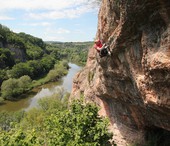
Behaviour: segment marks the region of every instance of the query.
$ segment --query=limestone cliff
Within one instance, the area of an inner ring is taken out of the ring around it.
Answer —
[[[110,57],[99,58],[94,48],[91,48],[89,52],[87,63],[83,70],[76,75],[73,82],[72,97],[84,93],[86,99],[98,103],[102,108],[99,114],[109,116],[112,124],[111,128],[115,134],[113,138],[117,143],[117,144],[121,146],[134,142],[139,142],[143,140],[146,129],[152,127],[158,127],[170,131],[170,0],[103,0],[100,9],[98,19],[98,31],[96,35],[101,37],[103,41],[108,43],[110,46],[112,54]]]

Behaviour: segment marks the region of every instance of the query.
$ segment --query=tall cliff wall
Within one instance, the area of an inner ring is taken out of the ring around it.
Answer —
[[[98,31],[96,35],[101,37],[103,41],[109,43],[111,49],[112,55],[108,57],[99,58],[94,48],[91,48],[89,52],[87,63],[84,69],[76,75],[73,82],[72,97],[77,96],[82,93],[85,95],[86,99],[98,103],[101,107],[100,114],[109,116],[112,124],[111,129],[115,134],[113,138],[117,143],[117,144],[122,146],[134,142],[143,140],[144,131],[148,128],[153,127],[158,127],[170,131],[170,0],[103,0],[100,9],[98,19]]]

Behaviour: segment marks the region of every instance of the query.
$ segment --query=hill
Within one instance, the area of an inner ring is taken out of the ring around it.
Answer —
[[[0,24],[0,69],[3,69],[7,67],[11,67],[14,65],[19,62],[24,62],[28,60],[34,60],[42,58],[42,57],[46,52],[46,45],[43,41],[42,39],[32,36],[28,34],[22,33],[16,33],[12,31],[8,28],[7,27]]]
[[[46,42],[47,46],[47,50],[50,52],[55,52],[59,59],[60,58],[64,58],[71,62],[75,63],[79,65],[84,65],[86,64],[87,56],[89,49],[92,47],[93,43],[94,42],[56,42],[52,41],[54,42]]]
[[[6,99],[12,99],[29,90],[33,87],[52,81],[56,81],[57,80],[67,73],[66,69],[68,69],[67,64],[70,61],[77,64],[82,65],[86,64],[87,57],[87,53],[89,49],[93,42],[82,42],[70,43],[48,42],[44,43],[42,39],[23,33],[14,33],[8,28],[0,24],[0,86],[1,96]],[[29,82],[29,86],[22,89],[25,85],[20,83],[24,83]],[[8,85],[8,92],[6,89]],[[19,87],[16,89],[17,85]],[[10,93],[9,91],[10,88]]]

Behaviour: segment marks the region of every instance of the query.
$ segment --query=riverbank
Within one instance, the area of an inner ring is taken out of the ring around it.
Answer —
[[[81,67],[75,64],[71,63],[69,63],[70,68],[69,69],[67,75],[64,76],[56,82],[49,82],[39,86],[37,86],[28,92],[22,95],[21,94],[20,100],[16,101],[3,101],[3,104],[0,105],[0,111],[4,111],[2,110],[9,111],[17,111],[23,109],[32,108],[30,107],[35,107],[36,103],[37,103],[38,99],[45,97],[52,94],[56,92],[57,88],[62,88],[67,92],[71,92],[72,86],[73,77],[74,77],[77,72],[81,70]]]
[[[31,80],[31,78],[27,75],[25,75],[17,79],[13,78],[10,78],[2,83],[1,90],[1,96],[6,100],[20,100],[21,95],[28,92],[29,91],[34,88],[47,83],[50,82],[58,81],[59,80],[65,75],[68,73],[69,66],[67,61],[63,60],[63,61],[58,62],[55,64],[53,69],[48,72],[44,77],[37,80]]]

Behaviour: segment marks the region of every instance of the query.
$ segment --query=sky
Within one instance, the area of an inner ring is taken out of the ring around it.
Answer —
[[[14,32],[24,32],[33,36],[41,38],[45,41],[51,41],[72,42],[93,41],[95,37],[97,29],[97,20],[99,8],[100,4],[96,2],[98,0],[0,0],[0,24],[4,25],[11,29]]]

